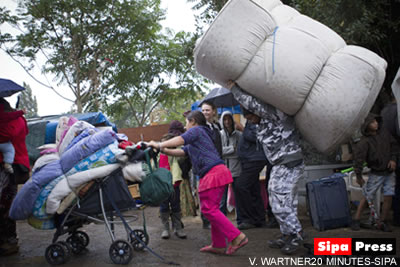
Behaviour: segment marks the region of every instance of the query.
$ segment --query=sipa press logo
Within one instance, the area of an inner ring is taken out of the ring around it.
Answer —
[[[382,255],[396,255],[396,238],[314,238],[314,254],[317,255],[371,255],[375,256]]]

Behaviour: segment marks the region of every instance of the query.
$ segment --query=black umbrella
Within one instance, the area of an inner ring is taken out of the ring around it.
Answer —
[[[21,86],[10,80],[6,79],[1,79],[0,77],[0,97],[7,97],[12,95],[23,90],[25,90],[25,88]]]
[[[199,107],[204,102],[209,102],[213,104],[217,107],[230,107],[234,106],[239,105],[239,101],[238,103],[230,90],[222,87],[218,88],[216,88],[212,89],[210,93],[200,102]]]

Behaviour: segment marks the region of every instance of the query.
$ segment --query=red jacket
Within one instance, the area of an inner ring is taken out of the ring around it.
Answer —
[[[20,117],[9,122],[5,124],[2,124],[2,127],[0,127],[0,143],[4,143],[10,141],[13,145],[15,150],[15,154],[14,163],[23,165],[30,169],[29,158],[27,149],[25,141],[26,137],[28,134],[28,130],[27,123],[24,117],[20,115]],[[1,152],[0,155],[0,162],[3,162],[3,157]]]

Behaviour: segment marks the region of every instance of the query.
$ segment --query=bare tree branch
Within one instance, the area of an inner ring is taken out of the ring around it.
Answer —
[[[139,125],[140,125],[140,122],[136,114],[136,111],[133,105],[129,99],[126,95],[123,95],[123,97],[126,101],[130,107],[130,108],[133,112],[132,111],[134,118]]]

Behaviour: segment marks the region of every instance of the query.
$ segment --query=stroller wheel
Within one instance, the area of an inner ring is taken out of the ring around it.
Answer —
[[[66,255],[66,261],[68,261],[72,253],[72,249],[69,243],[68,243],[64,241],[59,241],[55,244],[62,244],[60,245],[64,246],[65,249],[67,254]]]
[[[82,252],[85,248],[84,244],[84,240],[83,240],[79,237],[75,235],[71,235],[71,236],[67,238],[66,242],[69,243],[70,247],[71,247],[72,251],[74,254],[78,254],[82,253]]]
[[[112,261],[116,264],[128,264],[131,260],[133,257],[133,249],[132,245],[128,242],[124,240],[115,240],[111,245],[109,250],[109,254]]]
[[[81,239],[83,247],[87,247],[89,243],[89,237],[85,232],[81,231],[77,231],[72,234],[72,235],[77,237]]]
[[[57,243],[52,244],[47,247],[45,253],[45,257],[48,263],[52,265],[58,265],[62,264],[66,262],[68,258],[67,255],[68,254],[67,250],[64,245],[57,242]]]
[[[139,229],[134,229],[130,234],[130,241],[135,251],[142,251],[145,247],[145,245],[148,245],[149,241],[149,236],[144,231]],[[141,242],[137,239],[139,239],[143,242]]]

